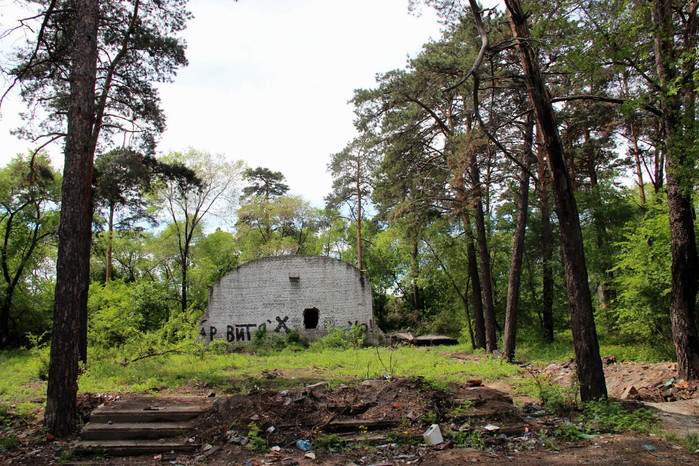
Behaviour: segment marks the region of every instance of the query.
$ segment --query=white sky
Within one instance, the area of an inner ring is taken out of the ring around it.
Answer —
[[[168,127],[159,146],[161,153],[193,147],[235,160],[242,158],[251,169],[260,165],[286,175],[291,194],[301,195],[317,207],[322,207],[324,196],[330,191],[331,179],[326,169],[330,155],[341,150],[354,135],[352,106],[347,104],[355,89],[374,87],[376,73],[404,67],[408,56],[414,57],[426,41],[440,36],[437,18],[429,8],[423,8],[420,18],[408,13],[408,0],[239,0],[190,0],[189,8],[195,15],[184,35],[188,45],[189,68],[181,69],[174,83],[159,86]],[[16,113],[22,108],[16,99],[4,103],[0,120],[0,162],[3,166],[15,155],[30,148],[29,144],[10,135],[9,131],[22,123]],[[11,0],[0,0],[0,31],[12,23]],[[50,150],[56,166],[62,165],[61,147],[57,145]]]

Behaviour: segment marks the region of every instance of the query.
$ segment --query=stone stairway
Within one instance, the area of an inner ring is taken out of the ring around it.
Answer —
[[[74,451],[85,454],[94,453],[112,456],[127,456],[149,454],[161,454],[193,452],[201,446],[196,439],[190,438],[194,420],[212,408],[215,399],[203,397],[128,397],[107,405],[101,405],[92,412],[89,423],[85,425],[81,433],[81,438]]]

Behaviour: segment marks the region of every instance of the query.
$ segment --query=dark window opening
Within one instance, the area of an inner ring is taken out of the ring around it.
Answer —
[[[304,329],[316,329],[318,325],[319,319],[319,310],[316,308],[308,308],[310,309],[305,309],[303,314],[304,320]]]

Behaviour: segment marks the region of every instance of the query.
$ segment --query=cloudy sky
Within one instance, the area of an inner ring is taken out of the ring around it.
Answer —
[[[160,86],[162,103],[167,116],[168,128],[159,146],[161,152],[177,151],[192,147],[234,160],[242,159],[250,167],[262,166],[284,173],[293,194],[299,194],[320,208],[332,185],[326,168],[331,154],[340,151],[354,135],[352,107],[347,103],[356,88],[374,87],[376,73],[404,67],[408,56],[413,57],[430,38],[439,39],[439,25],[431,9],[424,8],[420,17],[408,12],[408,0],[246,0],[190,0],[190,9],[195,16],[184,35],[188,44],[189,67],[180,71],[174,83]],[[0,121],[0,163],[4,165],[16,153],[25,151],[31,146],[10,136],[9,131],[22,123],[16,115],[21,106],[15,99],[3,105]],[[12,21],[12,0],[0,0],[0,28],[5,29]],[[63,162],[59,146],[50,150],[57,167]]]

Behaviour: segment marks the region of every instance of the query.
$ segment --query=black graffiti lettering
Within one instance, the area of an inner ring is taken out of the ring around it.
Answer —
[[[247,340],[250,341],[252,340],[252,335],[250,329],[253,328],[257,327],[257,325],[255,324],[246,324],[240,326],[245,327]]]
[[[259,325],[255,324],[235,324],[226,326],[226,340],[229,342],[242,341],[252,341],[252,333],[251,329],[255,329]],[[211,325],[207,334],[205,327],[201,327],[199,334],[202,338],[209,338],[210,341],[213,341],[215,336],[217,333],[217,328]],[[280,322],[280,326],[286,327],[284,323],[288,317],[284,321]]]
[[[286,324],[289,318],[290,317],[286,316],[282,319],[278,316],[276,318],[278,325],[276,329],[275,328],[275,333],[279,333],[282,329],[283,330],[288,332],[289,330]]]

